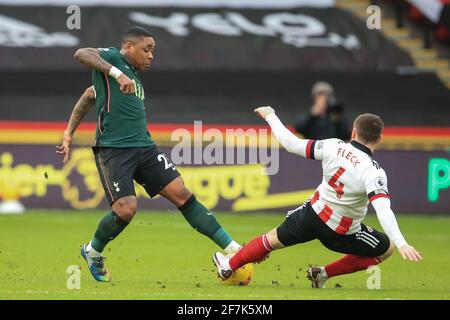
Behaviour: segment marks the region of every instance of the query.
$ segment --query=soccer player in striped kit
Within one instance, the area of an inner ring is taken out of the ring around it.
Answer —
[[[330,250],[346,254],[338,260],[321,267],[310,267],[306,273],[314,288],[324,288],[325,281],[332,277],[364,270],[385,260],[393,254],[395,246],[406,261],[422,261],[421,253],[407,243],[400,230],[390,204],[386,173],[372,157],[374,149],[380,142],[384,124],[378,116],[371,114],[363,114],[356,118],[352,132],[352,141],[348,144],[336,138],[316,141],[298,138],[283,125],[271,107],[261,107],[254,110],[257,114],[268,122],[275,137],[286,150],[306,158],[322,161],[323,179],[310,200],[297,209],[289,211],[285,220],[280,226],[254,239],[247,244],[230,259],[218,251],[213,256],[213,260],[218,268],[219,276],[224,279],[229,278],[235,270],[248,263],[262,261],[274,250],[317,239]],[[362,223],[367,211],[368,201],[372,203],[385,234],[367,226]]]

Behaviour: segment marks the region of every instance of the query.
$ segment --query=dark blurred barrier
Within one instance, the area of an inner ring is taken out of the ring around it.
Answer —
[[[272,210],[283,212],[288,208],[298,207],[310,196],[322,179],[320,162],[301,158],[281,150],[278,160],[273,157],[267,166],[261,164],[190,166],[180,166],[179,169],[187,185],[205,205],[212,209],[242,212]],[[53,146],[0,145],[0,195],[4,198],[19,198],[26,207],[45,208],[75,208],[79,209],[105,207],[104,193],[95,168],[95,163],[90,148],[75,148],[69,163],[63,167],[60,158],[55,155]],[[450,163],[447,152],[424,152],[380,151],[375,154],[375,158],[387,172],[389,190],[391,195],[393,208],[396,212],[415,213],[450,213]],[[140,200],[139,207],[143,209],[175,209],[166,199],[158,198],[150,201],[141,187],[135,189]],[[270,176],[263,175],[264,167],[280,167],[278,174]],[[171,157],[171,148],[161,148],[167,155]]]
[[[191,123],[195,120],[201,120],[207,123],[238,124],[252,123],[261,124],[260,120],[253,115],[253,107],[260,105],[273,105],[282,119],[291,125],[295,117],[309,110],[311,103],[310,93],[311,87],[316,81],[323,80],[330,82],[335,88],[337,96],[344,104],[350,120],[360,113],[369,112],[376,113],[383,117],[387,126],[448,126],[450,122],[450,90],[444,87],[434,73],[406,74],[402,75],[391,73],[352,73],[326,72],[318,73],[294,71],[276,72],[263,71],[193,72],[156,72],[151,70],[142,74],[145,89],[147,112],[150,123]],[[90,86],[90,72],[86,70],[77,72],[1,72],[0,101],[0,120],[55,121],[67,121],[74,104],[86,87]],[[95,112],[91,112],[86,120],[95,122]]]
[[[413,66],[413,62],[406,52],[387,39],[377,30],[369,30],[364,21],[339,8],[246,9],[240,8],[122,7],[82,7],[80,29],[69,30],[66,26],[67,15],[65,7],[51,6],[0,6],[0,23],[2,30],[0,41],[0,70],[55,70],[82,69],[71,59],[77,47],[101,47],[120,46],[123,31],[134,24],[148,27],[154,35],[156,43],[154,70],[277,70],[392,71],[401,66]]]
[[[376,30],[368,30],[363,20],[337,8],[244,8],[240,7],[226,8],[208,7],[198,8],[176,7],[81,7],[81,30],[68,30],[66,26],[67,13],[65,6],[0,6],[0,25],[2,29],[0,40],[0,120],[55,121],[66,121],[77,98],[91,82],[91,73],[72,59],[76,48],[85,46],[100,47],[119,45],[122,32],[126,27],[136,24],[149,27],[155,35],[157,43],[154,62],[151,70],[142,74],[150,123],[188,123],[194,120],[226,124],[259,123],[251,109],[258,105],[273,105],[283,120],[293,121],[296,116],[307,111],[311,104],[310,89],[314,82],[324,80],[335,86],[337,96],[344,104],[350,120],[362,112],[375,112],[383,117],[387,125],[430,126],[447,126],[450,115],[448,104],[450,93],[433,74],[414,73],[412,60],[405,51],[397,47]],[[92,112],[86,120],[95,121]],[[330,1],[319,1],[324,5],[330,5]],[[301,3],[292,0],[281,3]]]

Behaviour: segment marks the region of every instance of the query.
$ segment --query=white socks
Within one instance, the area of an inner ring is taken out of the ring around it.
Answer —
[[[323,277],[327,279],[329,278],[326,272],[325,267],[320,267],[321,271],[322,278]]]
[[[241,245],[239,245],[236,241],[232,241],[224,250],[227,254],[233,254],[240,250],[241,249]]]
[[[91,246],[91,242],[90,241],[86,247],[87,255],[88,253],[90,257],[98,257],[102,256],[102,253],[97,251]]]

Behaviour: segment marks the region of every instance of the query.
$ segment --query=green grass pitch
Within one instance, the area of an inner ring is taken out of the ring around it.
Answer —
[[[367,290],[368,273],[362,272],[330,279],[326,290],[313,289],[305,277],[305,271],[309,264],[324,264],[338,258],[339,254],[328,251],[317,241],[274,252],[268,260],[255,266],[255,273],[251,284],[246,287],[229,287],[219,284],[210,256],[217,248],[210,240],[194,231],[177,211],[155,212],[150,213],[140,212],[129,227],[106,249],[107,265],[114,278],[112,283],[98,283],[92,279],[79,253],[80,244],[89,240],[104,212],[96,211],[30,211],[23,215],[0,215],[0,299],[215,299],[382,299],[450,299],[450,274],[447,269],[450,264],[450,217],[419,215],[398,215],[399,224],[408,241],[423,253],[424,261],[417,263],[404,262],[397,252],[387,261],[381,265],[381,290]],[[240,242],[244,242],[276,226],[284,219],[283,215],[261,214],[217,213],[218,221]],[[70,265],[81,266],[81,289],[69,290],[66,284],[69,274],[65,272]],[[366,221],[369,226],[380,228],[372,214]]]

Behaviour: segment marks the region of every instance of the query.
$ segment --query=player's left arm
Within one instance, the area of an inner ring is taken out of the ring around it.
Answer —
[[[79,48],[74,54],[74,59],[78,61],[83,65],[91,69],[96,70],[102,73],[109,74],[114,66],[101,57],[99,53],[99,49],[95,48]]]
[[[74,59],[78,61],[83,65],[91,69],[95,70],[113,77],[119,83],[120,89],[123,93],[134,93],[135,91],[134,82],[129,78],[120,70],[109,62],[107,61],[107,57],[103,58],[101,52],[100,54],[100,49],[92,48],[81,48],[76,51],[74,55]],[[104,50],[101,51],[105,52]]]
[[[365,182],[369,200],[376,211],[377,217],[384,231],[397,248],[403,259],[411,261],[418,261],[422,260],[421,253],[407,243],[399,228],[396,218],[391,208],[391,203],[389,194],[387,188],[387,179],[384,170],[379,169],[368,174]]]
[[[311,159],[322,160],[322,155],[321,150],[316,150],[319,152],[315,152],[315,141],[307,139],[300,139],[288,129],[287,129],[276,115],[274,109],[269,106],[255,108],[254,112],[258,114],[262,118],[267,121],[271,128],[272,132],[275,137],[279,142],[287,151],[301,156],[307,158]]]
[[[70,151],[74,133],[82,120],[92,107],[95,103],[95,94],[93,86],[88,87],[75,105],[70,118],[69,122],[65,131],[64,131],[62,143],[61,145],[56,147],[57,148],[56,153],[63,155],[63,164],[69,161],[70,155]]]

